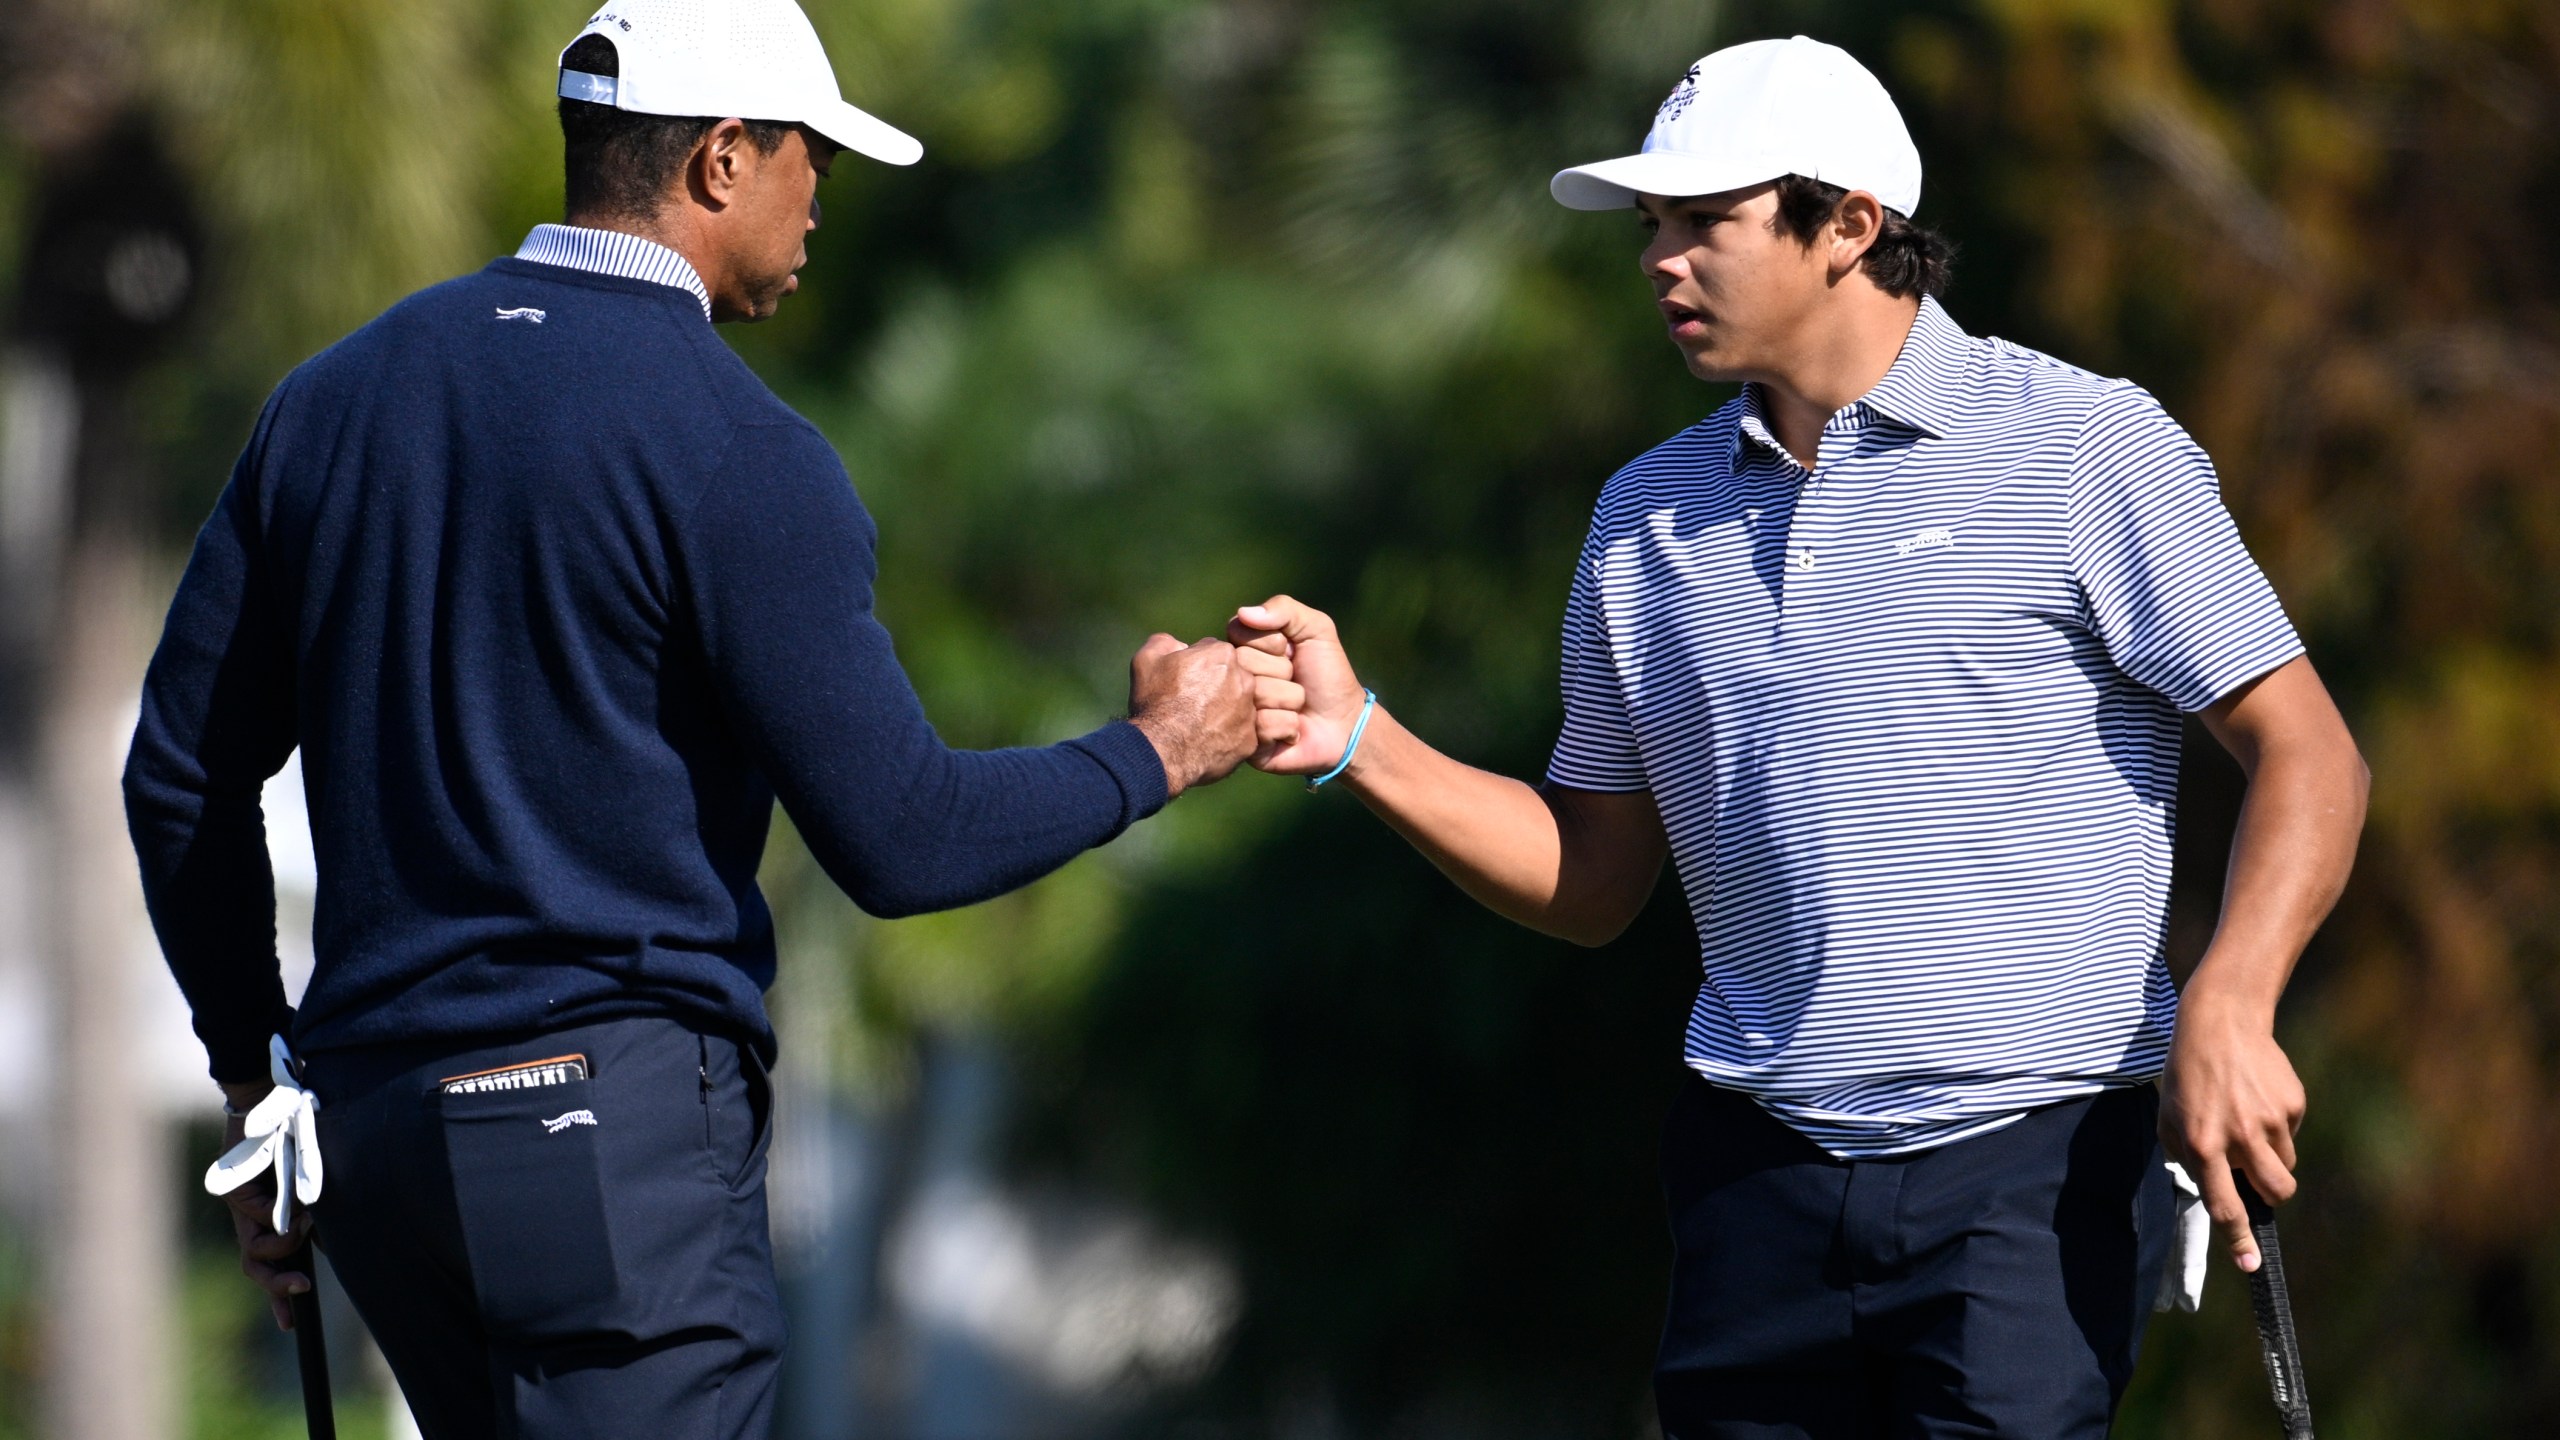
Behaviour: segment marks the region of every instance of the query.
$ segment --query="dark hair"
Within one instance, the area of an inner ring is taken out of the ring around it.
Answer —
[[[565,148],[566,214],[646,219],[655,214],[687,158],[719,118],[643,114],[564,97],[557,103]],[[611,40],[598,33],[581,36],[562,57],[562,68],[607,77],[618,76],[618,53]],[[746,120],[748,141],[760,155],[772,155],[795,126],[786,122]]]
[[[1860,266],[1877,286],[1892,296],[1943,295],[1950,283],[1955,247],[1949,240],[1888,207],[1880,234],[1861,258]],[[1778,212],[1774,226],[1809,246],[1836,212],[1849,191],[1835,185],[1790,173],[1777,181]]]

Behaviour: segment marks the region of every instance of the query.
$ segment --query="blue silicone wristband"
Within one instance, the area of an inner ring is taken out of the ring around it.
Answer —
[[[1364,689],[1364,705],[1351,733],[1343,755],[1337,765],[1322,776],[1311,778],[1305,786],[1311,794],[1347,770],[1355,755],[1377,701],[1375,691]]]

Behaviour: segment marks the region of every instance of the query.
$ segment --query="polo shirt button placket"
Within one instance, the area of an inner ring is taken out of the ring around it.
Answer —
[[[1815,587],[1821,552],[1815,542],[1820,528],[1802,513],[1804,507],[1800,507],[1798,523],[1790,535],[1791,545],[1788,555],[1787,610],[1790,619],[1800,620],[1819,614],[1820,606]]]
[[[1784,587],[1784,618],[1794,622],[1819,615],[1821,609],[1816,583],[1828,529],[1825,502],[1825,478],[1845,456],[1833,453],[1835,440],[1854,444],[1854,436],[1843,432],[1836,418],[1823,432],[1815,470],[1801,472],[1798,501],[1791,518]]]

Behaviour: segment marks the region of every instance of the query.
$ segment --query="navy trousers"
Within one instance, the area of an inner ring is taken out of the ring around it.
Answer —
[[[1996,1132],[1917,1154],[1872,1161],[1839,1161],[1744,1097],[1691,1077],[1666,1124],[1664,1163],[1676,1254],[1671,1300],[1655,1376],[1664,1440],[1904,1440],[1908,1437],[2006,1437],[2010,1440],[2093,1440],[2106,1434],[2128,1379],[2170,1245],[2174,1199],[2156,1139],[2157,1091],[2142,1085],[2036,1111]]]
[[[383,1350],[428,1440],[531,1440],[647,1436],[678,1440],[760,1440],[769,1431],[784,1333],[763,1197],[772,1090],[753,1051],[663,1018],[635,1018],[592,1024],[498,1045],[391,1047],[309,1056],[305,1080],[317,1094],[326,1188],[315,1208],[318,1241]],[[586,1056],[590,1079],[534,1088],[447,1096],[443,1079],[571,1053]]]

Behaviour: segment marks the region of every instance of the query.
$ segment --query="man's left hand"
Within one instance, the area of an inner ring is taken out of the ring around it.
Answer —
[[[280,1331],[294,1328],[289,1297],[312,1290],[312,1278],[302,1270],[282,1268],[308,1241],[312,1224],[309,1209],[297,1205],[287,1233],[279,1235],[271,1226],[276,1187],[271,1173],[224,1195],[240,1252],[242,1272],[267,1293],[272,1314]],[[246,1112],[273,1087],[265,1082],[223,1086],[229,1110]],[[227,1117],[222,1145],[225,1153],[245,1137],[244,1115],[234,1114]]]

